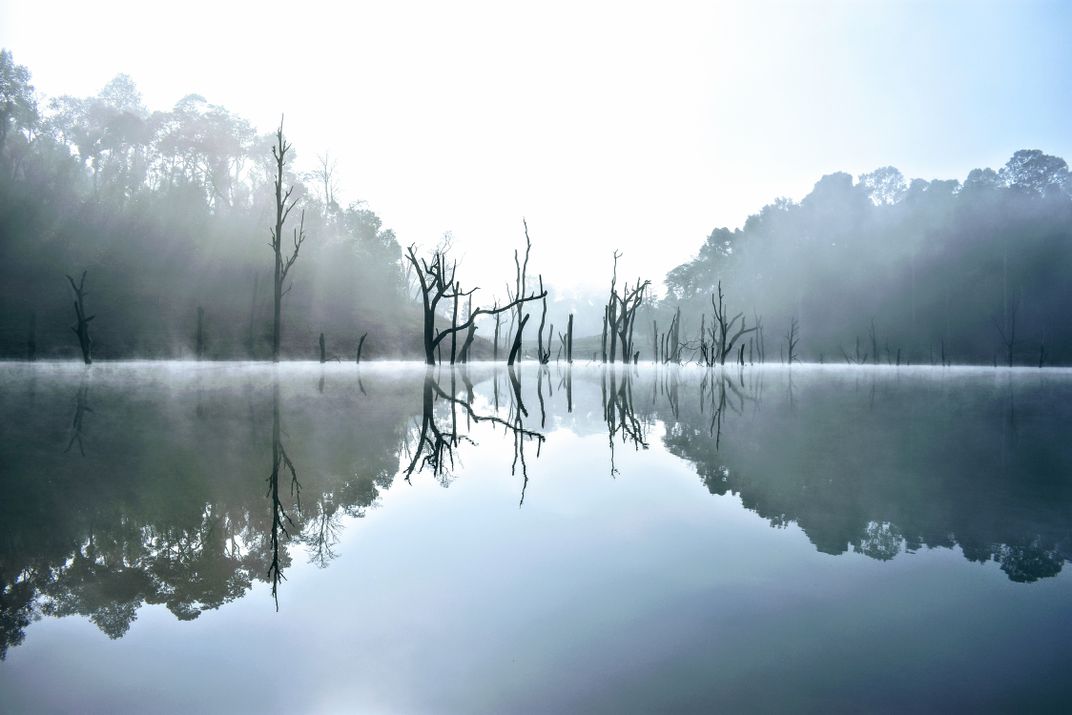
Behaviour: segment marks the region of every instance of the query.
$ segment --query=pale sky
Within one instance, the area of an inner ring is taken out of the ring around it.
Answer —
[[[658,279],[695,252],[714,226],[734,226],[780,195],[799,200],[822,174],[843,169],[855,175],[892,163],[910,177],[961,179],[974,166],[999,166],[1018,148],[1037,148],[1072,160],[1072,2],[847,2],[633,3],[301,2],[37,2],[0,2],[0,44],[31,70],[36,88],[47,96],[94,94],[118,72],[132,75],[151,109],[167,109],[192,92],[250,119],[262,132],[273,128],[281,112],[305,169],[325,149],[337,157],[343,200],[365,199],[403,243],[434,244],[444,231],[451,230],[472,276],[495,283],[512,271],[512,249],[522,243],[521,216],[527,216],[534,243],[532,267],[559,288],[604,288],[614,248],[623,250],[622,273]]]

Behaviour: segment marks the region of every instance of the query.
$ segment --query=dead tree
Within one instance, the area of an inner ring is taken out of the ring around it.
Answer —
[[[603,321],[601,349],[602,360],[603,364],[607,362],[607,342],[608,320],[608,314],[609,306],[604,306],[603,317]]]
[[[631,291],[627,282],[623,287],[620,295],[617,290],[617,263],[622,254],[616,250],[613,255],[613,265],[609,299],[604,311],[603,348],[603,360],[607,362],[606,340],[609,333],[610,340],[609,362],[615,362],[619,348],[621,352],[621,362],[626,365],[634,357],[632,349],[636,312],[643,300],[644,293],[651,282],[638,280]]]
[[[756,357],[758,362],[761,364],[765,362],[765,344],[763,326],[761,317],[753,310],[754,322],[756,326],[755,341]]]
[[[282,118],[276,134],[276,144],[272,148],[272,154],[275,160],[276,176],[274,184],[275,194],[275,225],[270,228],[271,239],[270,243],[274,256],[274,302],[272,356],[273,362],[278,362],[280,354],[282,299],[292,286],[284,287],[287,277],[297,258],[301,247],[305,240],[304,225],[304,210],[301,214],[298,228],[293,230],[292,251],[289,256],[284,254],[282,237],[285,224],[298,199],[291,197],[294,191],[293,184],[284,191],[283,186],[285,176],[286,156],[292,146],[284,139]]]
[[[618,309],[611,312],[616,322],[611,326],[618,338],[621,348],[622,363],[627,364],[631,358],[635,363],[638,358],[633,349],[633,341],[636,313],[643,300],[643,294],[651,282],[647,281],[641,282],[639,278],[631,291],[627,282],[624,287],[621,295],[614,294],[613,300],[618,304]]]
[[[501,320],[501,314],[495,313],[494,320],[495,318],[495,324],[493,340],[493,361],[498,362],[499,344],[499,339]],[[497,308],[497,302],[493,306]]]
[[[515,284],[512,300],[525,295],[526,289],[527,270],[531,249],[531,243],[526,220],[523,216],[523,228],[526,241],[526,245],[523,263],[519,261],[519,255],[516,248],[514,252],[514,259],[516,271]],[[517,304],[515,313],[517,321],[517,333],[514,340],[520,351],[520,344],[523,327],[521,323],[523,310],[523,305]],[[507,362],[513,363],[514,350],[511,349],[511,358]],[[546,294],[541,287],[542,299]]]
[[[667,331],[662,335],[661,346],[662,359],[664,363],[680,363],[680,352],[681,348],[680,337],[680,305],[675,310],[675,312]]]
[[[197,321],[196,340],[195,351],[197,360],[201,360],[203,356],[205,347],[204,334],[204,311],[203,307],[199,306],[197,308]]]
[[[470,322],[468,330],[460,352],[459,359],[461,363],[469,363],[471,346],[475,338],[476,326],[475,322]],[[471,294],[468,298],[467,315],[472,313],[472,297]]]
[[[362,351],[365,340],[367,336],[367,331],[362,334],[359,340],[356,353],[356,363],[360,365],[361,359]]]
[[[610,343],[609,362],[615,363],[618,335],[618,324],[617,307],[618,299],[616,286],[617,274],[617,263],[622,254],[616,249],[613,254],[613,263],[610,293],[604,316],[605,324],[604,335],[609,331]],[[604,348],[604,362],[608,361],[606,352]]]
[[[457,357],[457,328],[459,308],[459,298],[461,294],[460,283],[455,283],[454,287],[453,302],[453,308],[451,321],[450,342],[450,364],[455,365]],[[469,296],[471,303],[471,293]]]
[[[74,292],[75,298],[74,305],[76,316],[76,324],[71,328],[78,338],[85,365],[92,364],[92,340],[89,333],[89,323],[94,319],[95,315],[86,317],[84,301],[86,294],[84,287],[87,271],[84,270],[77,285],[70,275],[66,276]]]
[[[717,285],[717,304],[714,295],[711,296],[711,303],[714,310],[714,317],[709,336],[705,336],[702,319],[700,345],[701,355],[708,367],[716,364],[725,365],[726,358],[730,355],[737,341],[744,335],[756,331],[758,326],[747,327],[744,313],[740,312],[731,318],[728,315],[728,308],[725,302],[720,280]],[[741,325],[736,327],[739,320]]]
[[[444,298],[453,299],[457,296],[470,296],[480,288],[475,288],[462,292],[455,289],[456,262],[448,268],[443,251],[435,250],[430,261],[416,256],[415,245],[407,247],[406,259],[413,268],[419,284],[423,311],[423,342],[427,365],[435,365],[437,350],[445,339],[461,331],[467,331],[481,315],[496,316],[519,307],[524,303],[542,299],[546,293],[526,295],[520,294],[504,305],[488,309],[479,307],[473,309],[465,321],[460,323],[454,322],[449,328],[438,330],[435,323],[439,303]],[[521,325],[515,338],[515,343],[520,343]]]
[[[785,338],[787,347],[787,364],[791,366],[794,362],[799,362],[799,358],[797,355],[796,350],[799,340],[799,322],[795,316],[792,316],[790,322]]]
[[[547,308],[546,293],[543,286],[542,274],[539,274],[539,282],[540,292],[543,293],[541,318],[538,330],[538,339],[537,356],[539,364],[548,364],[550,357],[553,332],[553,324],[548,335],[547,350],[544,349],[543,335],[546,319]]]
[[[521,349],[522,335],[525,325],[529,318],[529,314],[526,313],[521,319],[509,354],[507,364],[509,366],[513,366],[519,354]]]
[[[574,316],[571,312],[568,318],[566,338],[566,359],[568,364],[572,364],[573,360],[572,354],[573,352],[573,328]]]
[[[318,346],[319,344],[319,360],[321,364],[325,364],[327,360],[325,344],[325,337],[323,331],[319,335]]]

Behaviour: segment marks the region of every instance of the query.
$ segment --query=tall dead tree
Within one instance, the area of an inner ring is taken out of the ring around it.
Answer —
[[[455,279],[456,263],[448,267],[443,252],[435,250],[430,261],[417,257],[415,247],[411,245],[407,249],[405,257],[414,270],[420,289],[423,313],[423,342],[427,365],[436,365],[436,354],[444,340],[458,332],[467,331],[482,314],[492,316],[512,311],[527,302],[542,299],[546,293],[526,295],[512,298],[507,304],[488,309],[479,307],[473,309],[465,321],[460,323],[454,321],[449,328],[439,330],[436,326],[436,317],[439,304],[444,298],[451,299],[464,296],[470,296],[480,288],[474,288],[464,292],[457,291]],[[515,342],[519,343],[523,324],[518,330]]]
[[[605,322],[604,334],[609,333],[610,341],[609,362],[615,363],[618,336],[617,329],[618,322],[617,311],[617,291],[616,287],[617,273],[617,263],[622,254],[616,249],[613,254],[613,265],[610,292],[604,318]],[[606,350],[604,350],[604,362],[607,362]]]
[[[625,284],[620,295],[617,289],[617,263],[622,254],[616,250],[613,255],[612,277],[608,302],[604,310],[603,345],[603,362],[615,362],[620,347],[622,363],[627,363],[635,358],[632,348],[636,311],[642,302],[644,293],[651,282],[638,279],[632,290]],[[608,335],[610,339],[610,350],[608,356],[606,343]]]
[[[470,359],[470,353],[471,347],[475,338],[476,326],[475,322],[470,322],[468,330],[460,352],[459,359],[460,363],[467,363]],[[468,298],[467,315],[472,314],[472,297],[471,294]]]
[[[635,362],[638,357],[633,349],[633,341],[636,313],[643,300],[644,292],[650,284],[649,280],[643,282],[638,278],[634,287],[631,291],[627,282],[623,288],[621,295],[614,294],[614,300],[617,304],[617,310],[613,310],[611,314],[616,322],[612,327],[617,335],[621,350],[621,358],[623,365],[631,361]]]
[[[86,294],[84,286],[87,271],[84,270],[77,285],[70,275],[66,276],[70,284],[75,296],[74,306],[76,315],[76,324],[71,328],[78,338],[85,365],[92,364],[92,340],[89,333],[89,323],[94,319],[95,315],[86,317],[84,301]]]
[[[524,258],[523,262],[519,261],[519,255],[516,248],[514,252],[514,258],[516,273],[513,299],[524,295],[526,291],[527,270],[531,249],[531,243],[526,220],[523,216],[523,226],[526,243]],[[515,312],[517,323],[517,331],[514,338],[514,343],[518,349],[516,355],[512,346],[508,363],[512,364],[514,360],[519,354],[524,326],[522,322],[523,305],[518,304]],[[546,294],[541,287],[541,293]]]
[[[546,293],[543,286],[542,274],[539,274],[539,282],[540,292],[544,294],[542,301],[542,305],[541,318],[538,330],[538,341],[537,356],[539,364],[547,364],[550,358],[552,337],[553,337],[553,324],[550,328],[546,352],[544,348],[543,336],[546,319],[547,308]]]
[[[499,338],[501,322],[501,315],[497,312],[494,317],[495,323],[493,341],[493,361],[498,362],[499,344]],[[493,306],[497,308],[497,302]]]
[[[283,287],[287,277],[297,258],[301,247],[305,240],[304,225],[304,210],[301,214],[298,228],[293,230],[292,251],[289,255],[284,254],[282,237],[286,222],[297,202],[297,198],[291,199],[295,186],[283,190],[287,156],[292,146],[285,140],[283,132],[283,123],[282,119],[276,134],[276,143],[272,148],[272,154],[275,160],[276,176],[274,184],[275,194],[275,225],[270,228],[271,239],[270,243],[274,256],[274,302],[272,356],[273,362],[278,362],[280,353],[282,299],[292,286]]]

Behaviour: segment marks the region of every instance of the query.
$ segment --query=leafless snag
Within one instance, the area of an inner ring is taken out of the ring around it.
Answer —
[[[785,338],[787,349],[787,364],[791,366],[795,362],[799,362],[799,357],[797,356],[796,349],[799,342],[799,322],[795,316],[792,316],[788,328]]]
[[[360,365],[363,347],[368,333],[366,332],[362,334],[359,340],[356,352],[356,363]]]
[[[747,327],[744,313],[740,312],[732,317],[728,317],[728,308],[725,302],[720,280],[717,286],[717,303],[713,294],[711,300],[714,316],[709,334],[705,335],[703,316],[701,326],[700,349],[702,359],[707,366],[720,365],[725,365],[726,358],[730,355],[737,341],[743,336],[757,330],[758,326]],[[739,320],[741,325],[736,327]]]
[[[274,257],[274,298],[272,354],[273,362],[279,362],[281,334],[281,314],[283,298],[291,286],[284,287],[289,273],[297,259],[306,237],[304,230],[304,209],[301,213],[298,228],[293,230],[291,255],[284,254],[282,238],[285,224],[298,199],[291,197],[294,191],[293,185],[284,191],[283,184],[285,176],[286,156],[291,148],[290,143],[286,142],[283,132],[283,123],[282,119],[276,134],[276,144],[272,148],[272,154],[275,160],[276,176],[274,184],[275,194],[275,226],[270,228],[270,244]]]
[[[92,364],[92,340],[89,333],[89,323],[94,319],[96,315],[86,316],[85,311],[84,299],[87,294],[84,287],[87,271],[84,270],[77,285],[70,275],[66,276],[75,295],[74,307],[76,315],[76,325],[70,327],[78,338],[85,365]]]
[[[508,366],[513,366],[520,352],[523,330],[530,316],[526,313],[521,319],[516,332],[512,346],[509,353],[507,362]]]
[[[543,287],[542,274],[539,274],[539,282],[540,292],[543,293],[541,318],[538,330],[538,339],[537,356],[539,364],[547,364],[550,359],[551,336],[553,336],[553,324],[549,332],[547,348],[545,351],[543,338],[547,309],[546,292]]]
[[[456,290],[455,280],[456,264],[447,267],[444,253],[439,250],[434,251],[430,262],[416,256],[415,245],[407,247],[406,259],[412,267],[419,283],[423,312],[423,341],[427,365],[436,365],[436,354],[445,339],[460,331],[466,331],[482,315],[496,316],[515,309],[527,302],[542,299],[545,294],[519,295],[500,307],[497,302],[493,308],[474,308],[464,322],[457,323],[444,330],[438,330],[435,323],[439,303],[444,298],[453,299],[457,297],[470,296],[479,288],[473,288],[467,291]]]

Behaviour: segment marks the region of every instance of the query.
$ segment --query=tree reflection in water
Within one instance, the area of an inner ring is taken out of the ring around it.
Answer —
[[[366,372],[325,389],[302,387],[284,377],[168,378],[137,377],[135,384],[93,376],[25,380],[0,394],[0,413],[10,434],[0,443],[4,496],[0,506],[0,654],[22,642],[27,626],[42,616],[83,615],[113,639],[126,634],[143,604],[161,604],[183,621],[243,596],[258,582],[266,584],[276,602],[294,548],[304,548],[311,563],[322,568],[335,559],[345,518],[360,518],[399,474],[408,482],[423,472],[447,486],[460,468],[458,453],[500,437],[514,448],[509,470],[520,479],[519,507],[537,470],[531,458],[549,446],[544,430],[562,426],[582,435],[605,431],[611,475],[629,467],[619,448],[660,449],[693,465],[707,493],[733,496],[776,528],[796,524],[820,552],[887,560],[925,548],[957,548],[970,562],[994,561],[1012,582],[1029,582],[1059,574],[1072,552],[1072,446],[1062,432],[1072,409],[1072,379],[960,377],[951,372],[791,370],[729,368],[708,369],[533,366],[510,370],[468,366],[413,372]],[[265,481],[265,432],[271,419],[271,469]],[[84,438],[91,414],[93,440]]]

